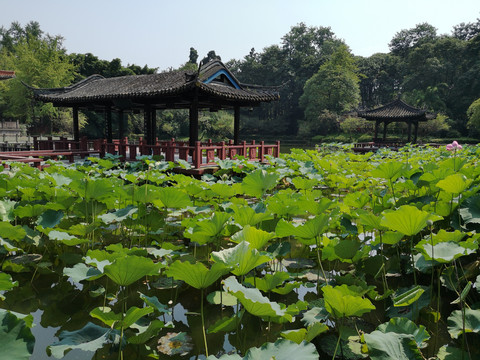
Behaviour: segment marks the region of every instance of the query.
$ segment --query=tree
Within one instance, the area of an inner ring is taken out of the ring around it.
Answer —
[[[453,37],[457,38],[458,39],[467,41],[473,38],[479,34],[480,34],[480,19],[479,17],[475,23],[463,23],[463,22],[458,25],[454,26],[454,28],[452,32]]]
[[[314,75],[305,83],[304,92],[300,99],[300,105],[304,110],[306,120],[310,122],[316,121],[321,112],[325,110],[338,114],[351,110],[357,106],[360,100],[359,79],[355,62],[346,45],[341,45],[333,54],[330,59],[323,64],[315,75]]]
[[[192,47],[190,48],[189,59],[188,63],[196,64],[198,59],[198,54],[197,50]]]
[[[420,23],[414,28],[401,31],[396,33],[394,37],[389,44],[389,47],[393,55],[406,56],[410,50],[427,42],[431,42],[437,38],[437,32],[436,28],[431,25],[427,23]]]
[[[479,134],[480,132],[480,98],[476,100],[469,106],[469,107],[467,111],[468,121],[467,125],[469,129],[471,129],[474,133]]]

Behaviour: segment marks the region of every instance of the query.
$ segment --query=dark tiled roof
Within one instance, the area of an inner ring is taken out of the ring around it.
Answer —
[[[375,109],[363,111],[358,111],[358,116],[364,118],[368,120],[391,120],[395,121],[410,120],[415,120],[424,121],[432,117],[428,114],[426,110],[417,109],[407,104],[401,100],[398,99],[384,106]]]
[[[133,100],[143,98],[148,98],[157,103],[162,103],[162,97],[183,96],[192,96],[194,87],[198,87],[199,92],[226,101],[250,102],[255,103],[278,100],[280,94],[275,89],[269,88],[242,86],[225,67],[220,61],[214,61],[203,66],[198,73],[190,71],[171,71],[158,74],[125,76],[110,78],[94,75],[68,87],[48,89],[32,89],[37,100],[59,104],[84,103],[120,99],[128,99]],[[206,80],[222,70],[238,84],[240,88],[236,88],[228,82],[212,81],[205,84]]]
[[[0,70],[0,80],[4,80],[14,78],[15,76],[15,72],[13,71]]]

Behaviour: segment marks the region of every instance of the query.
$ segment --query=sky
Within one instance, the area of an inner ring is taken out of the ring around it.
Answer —
[[[225,62],[232,59],[242,60],[253,47],[258,52],[271,45],[280,45],[283,37],[292,27],[301,22],[314,27],[330,27],[336,37],[344,40],[354,54],[367,57],[375,53],[389,51],[388,44],[398,31],[414,28],[418,24],[426,22],[434,26],[439,34],[451,34],[453,26],[463,23],[475,22],[480,16],[480,0],[404,0],[400,1],[380,0],[203,0],[0,0],[0,25],[8,29],[14,20],[24,26],[31,21],[37,21],[44,32],[53,35],[62,35],[67,53],[90,53],[104,60],[121,59],[124,66],[131,64],[156,68],[160,71],[178,67],[188,61],[190,46],[198,51],[200,61],[212,49]]]

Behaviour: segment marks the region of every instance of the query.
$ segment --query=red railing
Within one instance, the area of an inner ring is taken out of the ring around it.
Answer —
[[[127,138],[115,140],[111,143],[107,143],[106,139],[88,140],[84,138],[77,142],[62,137],[58,140],[54,140],[50,137],[45,140],[40,140],[34,136],[34,149],[39,150],[62,151],[70,151],[76,155],[81,155],[86,156],[92,153],[98,153],[101,158],[107,153],[120,155],[122,161],[135,161],[139,155],[162,155],[166,161],[174,161],[178,159],[184,160],[192,164],[194,168],[198,169],[203,167],[216,165],[215,158],[222,160],[229,159],[233,159],[237,156],[241,156],[246,158],[250,161],[257,161],[264,162],[267,154],[278,158],[280,152],[280,142],[278,141],[274,144],[266,144],[262,141],[258,144],[254,140],[249,143],[244,141],[240,144],[236,145],[231,141],[214,143],[210,140],[203,142],[197,141],[195,146],[189,146],[188,142],[171,140],[165,141],[156,141],[155,145],[148,145],[140,137],[139,144],[129,143]]]

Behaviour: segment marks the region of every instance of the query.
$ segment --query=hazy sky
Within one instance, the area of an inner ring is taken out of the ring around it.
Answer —
[[[8,0],[0,0],[0,25],[8,28],[14,20],[24,25],[32,20],[39,22],[42,30],[52,35],[64,36],[64,45],[69,53],[91,53],[101,59],[110,60],[120,58],[124,67],[128,64],[146,65],[164,70],[171,67],[176,68],[187,61],[190,47],[194,47],[198,52],[200,59],[213,49],[225,61],[232,59],[242,59],[253,46],[259,53],[265,47],[281,43],[281,38],[295,25],[303,21],[308,26],[319,26],[330,27],[337,37],[343,39],[355,55],[369,56],[377,52],[388,52],[388,44],[395,34],[403,29],[409,29],[422,22],[427,22],[437,28],[439,34],[450,34],[454,25],[476,21],[480,16],[480,0],[406,0],[400,1],[378,0],[202,0]]]

